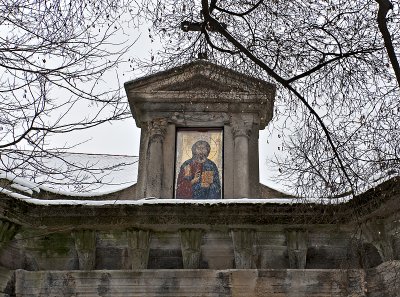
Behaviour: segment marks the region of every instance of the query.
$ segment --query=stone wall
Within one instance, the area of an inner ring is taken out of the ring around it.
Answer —
[[[214,203],[200,203],[152,200],[129,204],[74,204],[56,205],[36,204],[4,196],[0,200],[0,288],[5,296],[242,296],[347,296],[390,297],[399,296],[398,279],[400,254],[399,179],[396,178],[344,204],[277,204],[258,202],[231,201]],[[355,208],[359,216],[353,216]]]

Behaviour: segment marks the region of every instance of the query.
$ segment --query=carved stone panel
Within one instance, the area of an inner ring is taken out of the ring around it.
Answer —
[[[302,229],[287,229],[286,232],[287,244],[289,260],[289,267],[293,269],[305,269],[306,265],[307,250],[308,246],[307,241],[307,231]]]
[[[128,253],[131,263],[130,267],[133,269],[147,269],[148,262],[149,256],[149,251],[150,237],[151,235],[149,230],[127,230],[128,246]]]
[[[79,263],[79,270],[91,270],[95,269],[96,247],[96,231],[90,230],[77,230],[72,232],[72,236],[75,241],[75,247],[77,252]]]
[[[0,251],[9,241],[13,239],[16,233],[17,233],[18,227],[17,225],[8,221],[0,220]]]
[[[232,240],[233,240],[234,252],[235,265],[236,269],[250,269],[254,268],[254,254],[255,234],[255,230],[249,229],[237,229],[235,230],[231,230]]]
[[[184,269],[198,269],[200,265],[201,249],[201,243],[203,234],[203,230],[199,229],[186,229],[184,230],[180,230],[180,234],[182,253],[183,265]]]

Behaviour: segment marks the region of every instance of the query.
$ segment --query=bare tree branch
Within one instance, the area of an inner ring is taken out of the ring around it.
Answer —
[[[377,20],[378,26],[382,35],[387,53],[396,76],[399,87],[400,85],[400,67],[394,47],[392,41],[391,35],[388,29],[387,24],[387,15],[390,10],[393,9],[393,4],[388,0],[376,0],[379,7],[378,11]]]
[[[278,82],[297,96],[300,100],[307,108],[311,114],[315,116],[321,126],[334,153],[340,165],[340,167],[346,177],[348,182],[352,187],[352,181],[348,175],[345,167],[340,156],[332,139],[329,131],[321,118],[317,113],[310,105],[304,97],[296,90],[292,87],[288,81],[284,79],[280,76],[264,63],[250,52],[249,50],[237,41],[232,35],[227,32],[221,24],[210,15],[209,11],[208,0],[202,0],[202,4],[205,21],[211,23],[212,26],[230,42],[243,53],[249,58],[257,65],[267,72],[268,75],[272,77]]]

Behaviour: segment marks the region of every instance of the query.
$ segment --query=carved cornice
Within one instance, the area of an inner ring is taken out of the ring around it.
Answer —
[[[252,93],[268,94],[273,100],[275,93],[275,85],[248,75],[211,63],[198,60],[194,62],[160,72],[144,77],[129,81],[124,84],[129,98],[130,92],[163,90],[174,91],[186,90],[186,86],[192,87],[197,87],[196,83],[200,80],[200,84],[209,87],[211,85],[218,88],[223,88],[227,91],[244,91]],[[203,78],[207,78],[211,82],[204,82]]]
[[[335,225],[340,223],[354,225],[354,222],[375,220],[377,218],[385,218],[395,214],[400,211],[400,186],[400,177],[395,177],[345,203],[337,204],[331,204],[312,202],[307,203],[302,199],[293,199],[292,203],[282,204],[278,202],[270,203],[248,203],[238,198],[238,203],[234,202],[215,204],[208,204],[178,203],[174,200],[162,199],[148,203],[144,200],[134,204],[120,204],[115,201],[102,205],[97,203],[93,205],[81,204],[53,204],[33,203],[0,194],[0,215],[3,219],[18,225],[36,228],[46,228],[50,230],[73,229],[83,226],[89,229],[101,230],[120,228],[130,228],[139,226],[149,228],[162,228],[168,225],[168,230],[187,228],[192,226],[210,228],[217,225],[219,229],[242,225],[260,228],[273,224],[280,226],[323,224]],[[354,216],[354,209],[358,211],[359,216]]]
[[[193,75],[191,78],[190,75],[187,79],[162,86],[155,91],[179,91],[202,92],[208,93],[213,92],[245,92],[248,90],[243,89],[242,86],[226,83],[227,82],[222,83],[219,81],[214,80],[204,75]]]

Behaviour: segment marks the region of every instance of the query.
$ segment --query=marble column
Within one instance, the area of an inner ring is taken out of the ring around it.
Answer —
[[[246,121],[240,117],[232,118],[232,128],[234,139],[234,161],[235,165],[234,170],[234,198],[246,198],[250,197],[250,181],[249,174],[250,176],[249,159],[249,139],[251,131],[252,122]]]
[[[162,189],[163,169],[164,162],[163,157],[163,145],[164,137],[166,132],[167,122],[165,119],[161,118],[159,119],[155,119],[149,122],[148,125],[149,142],[147,152],[147,176],[145,190],[145,197],[150,197],[161,198]]]

